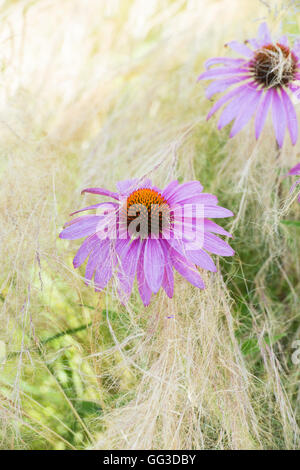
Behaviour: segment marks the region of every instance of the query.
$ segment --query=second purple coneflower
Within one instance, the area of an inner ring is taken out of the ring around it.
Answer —
[[[226,105],[221,114],[218,125],[219,130],[234,120],[229,137],[234,137],[250,120],[255,113],[255,135],[258,140],[265,123],[270,108],[272,112],[272,119],[278,146],[282,147],[287,128],[294,146],[298,136],[298,123],[294,105],[289,95],[300,100],[300,40],[295,41],[294,47],[290,47],[286,36],[281,36],[277,42],[273,40],[266,23],[261,23],[257,38],[247,40],[244,44],[234,41],[227,44],[230,48],[242,56],[241,58],[218,57],[210,59],[206,63],[207,70],[198,77],[199,80],[215,80],[208,87],[205,94],[209,100],[214,94],[227,91],[225,95],[214,104],[207,117],[208,119],[224,105]],[[228,92],[229,87],[234,87]]]

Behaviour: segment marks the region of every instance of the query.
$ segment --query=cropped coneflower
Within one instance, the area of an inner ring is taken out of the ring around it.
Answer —
[[[296,143],[298,135],[298,127],[297,118],[294,106],[289,95],[290,93],[300,100],[300,40],[296,41],[293,48],[290,47],[286,36],[280,37],[277,42],[273,41],[266,23],[261,23],[257,38],[248,40],[243,44],[233,40],[226,45],[239,54],[244,58],[212,58],[206,62],[206,71],[199,76],[198,80],[206,79],[215,81],[208,86],[205,94],[209,100],[215,93],[226,92],[213,106],[208,115],[207,120],[226,103],[218,123],[219,130],[234,120],[229,137],[234,137],[250,120],[255,113],[255,131],[257,140],[262,132],[270,107],[272,111],[272,117],[276,137],[279,147],[282,147],[286,130],[289,129],[292,145]],[[229,86],[233,88],[228,92]]]
[[[300,176],[300,163],[299,163],[289,171],[288,175],[293,175]],[[292,185],[291,190],[292,192],[299,183],[300,185],[300,180],[298,180]],[[299,191],[298,200],[300,203],[300,193]]]
[[[235,253],[226,242],[219,238],[215,234],[230,236],[228,232],[209,219],[231,217],[233,212],[218,205],[217,199],[214,195],[201,192],[203,188],[197,180],[180,184],[176,181],[171,182],[163,191],[152,185],[150,180],[142,180],[133,179],[117,183],[118,193],[100,188],[87,188],[82,192],[107,196],[113,198],[114,202],[100,203],[85,208],[70,214],[73,215],[86,210],[97,209],[97,214],[77,217],[66,224],[59,237],[63,239],[77,239],[86,237],[73,260],[74,267],[78,268],[88,258],[85,274],[85,281],[90,284],[93,277],[96,292],[103,290],[113,275],[117,282],[118,294],[121,302],[126,303],[131,293],[135,277],[137,277],[138,289],[144,305],[149,305],[152,293],[156,294],[162,286],[169,298],[173,297],[174,283],[173,267],[192,284],[202,290],[205,286],[197,267],[216,272],[216,267],[208,252],[224,256],[231,256]]]

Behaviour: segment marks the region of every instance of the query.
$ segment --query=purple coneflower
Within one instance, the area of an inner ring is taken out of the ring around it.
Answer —
[[[208,120],[220,107],[228,102],[219,119],[218,128],[222,128],[234,120],[229,137],[234,137],[249,121],[256,112],[255,129],[256,139],[258,139],[264,126],[270,106],[272,110],[272,118],[276,137],[279,147],[282,147],[286,130],[288,128],[293,146],[297,142],[298,128],[297,118],[294,106],[288,94],[290,93],[300,100],[300,88],[299,84],[300,76],[300,40],[296,41],[293,48],[289,47],[287,36],[280,37],[277,42],[273,42],[266,22],[259,26],[258,37],[247,41],[243,44],[236,41],[229,42],[227,45],[236,52],[243,56],[243,58],[212,58],[206,62],[207,71],[201,74],[197,80],[207,79],[215,81],[207,87],[206,95],[209,100],[215,93],[225,92],[230,86],[234,87],[214,104],[207,117]],[[220,65],[220,67],[210,68],[215,65]]]
[[[289,171],[288,175],[293,175],[300,176],[300,163],[299,163]],[[293,191],[296,186],[296,185],[300,184],[300,180],[297,180],[293,185],[291,188],[291,191]],[[300,203],[300,193],[299,191],[298,200]]]
[[[202,193],[203,188],[197,180],[180,184],[176,181],[171,182],[163,191],[153,186],[150,180],[142,180],[133,179],[117,183],[118,193],[100,188],[87,188],[82,192],[110,196],[115,202],[101,203],[84,208],[72,214],[92,209],[97,209],[98,214],[81,216],[68,222],[59,237],[65,239],[78,239],[86,236],[73,261],[74,268],[78,268],[88,258],[85,274],[86,283],[90,283],[93,277],[95,289],[99,291],[104,289],[115,272],[120,300],[124,303],[128,301],[136,275],[140,295],[145,306],[149,304],[152,293],[157,293],[162,286],[168,296],[172,299],[174,287],[173,267],[195,287],[203,289],[204,284],[197,267],[215,272],[216,266],[207,252],[224,256],[231,256],[235,253],[226,242],[216,236],[215,233],[230,237],[229,233],[209,219],[231,217],[233,212],[218,205],[217,199],[213,194]]]

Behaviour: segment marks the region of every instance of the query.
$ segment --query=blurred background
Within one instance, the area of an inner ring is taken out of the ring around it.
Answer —
[[[232,141],[228,139],[228,128],[218,132],[215,118],[207,123],[205,117],[212,103],[205,99],[204,84],[196,82],[207,58],[232,54],[223,45],[229,41],[255,37],[260,22],[267,20],[273,33],[286,32],[292,42],[300,33],[300,1],[216,0],[4,0],[0,1],[0,221],[0,447],[6,449],[124,449],[192,449],[299,448],[299,366],[292,361],[295,341],[300,340],[299,295],[300,290],[299,227],[281,221],[299,220],[300,213],[295,194],[288,193],[292,182],[283,176],[300,160],[299,144],[293,148],[287,138],[279,159],[270,122],[257,144],[251,124]],[[112,284],[101,297],[83,283],[84,267],[75,272],[71,261],[80,243],[57,239],[71,211],[99,201],[99,197],[79,195],[83,187],[98,186],[114,190],[116,181],[148,174],[158,186],[167,184],[172,179],[200,179],[205,191],[217,194],[220,204],[234,211],[235,219],[221,224],[234,233],[235,258],[219,260],[219,274],[204,274],[207,290],[199,292],[178,277],[172,302],[161,292],[146,309],[135,291],[127,308],[119,304]]]

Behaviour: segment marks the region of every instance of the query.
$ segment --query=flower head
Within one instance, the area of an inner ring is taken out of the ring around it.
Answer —
[[[115,273],[120,300],[124,303],[128,302],[136,276],[140,295],[144,304],[149,305],[152,293],[157,293],[162,286],[168,296],[172,299],[174,287],[174,268],[193,285],[201,289],[205,287],[197,267],[216,272],[216,266],[207,251],[221,256],[230,256],[235,253],[226,242],[219,238],[215,234],[231,236],[228,232],[210,220],[210,218],[221,218],[233,216],[232,212],[218,205],[217,199],[214,195],[201,192],[203,188],[197,180],[181,184],[174,180],[163,191],[152,185],[150,180],[142,180],[133,179],[117,183],[118,192],[112,192],[102,188],[87,188],[82,192],[110,196],[115,201],[92,205],[71,214],[72,215],[88,210],[97,209],[97,214],[80,216],[67,223],[59,237],[63,239],[77,239],[86,237],[74,258],[73,264],[76,269],[88,258],[85,274],[86,283],[90,283],[93,277],[96,291],[102,291]]]
[[[288,175],[295,175],[300,176],[300,163],[299,163],[289,171]],[[298,180],[292,185],[291,189],[291,193],[293,191],[296,186],[300,183],[300,180]],[[298,200],[300,203],[300,193],[299,191]]]
[[[222,128],[234,120],[229,137],[234,137],[250,120],[255,113],[255,133],[258,140],[264,126],[270,108],[272,108],[272,117],[276,137],[279,147],[282,147],[286,130],[290,133],[292,144],[295,145],[298,135],[298,126],[296,112],[289,93],[300,99],[300,40],[296,41],[293,48],[290,47],[286,36],[282,36],[278,41],[273,41],[266,23],[262,23],[259,28],[258,37],[247,41],[244,45],[236,41],[229,42],[228,46],[236,52],[243,56],[243,58],[212,58],[206,62],[207,71],[201,74],[198,79],[206,79],[215,80],[207,88],[206,95],[209,99],[216,93],[227,91],[230,86],[234,87],[214,104],[207,117],[208,119],[224,105],[228,102],[219,119],[218,128]],[[221,67],[210,68],[215,65],[221,65]]]

